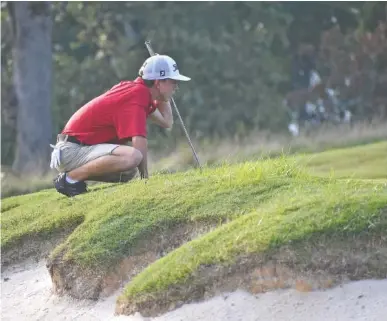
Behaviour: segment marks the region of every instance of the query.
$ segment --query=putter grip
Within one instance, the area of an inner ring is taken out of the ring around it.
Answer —
[[[146,41],[145,44],[147,48],[150,55],[150,56],[154,56],[155,54],[155,53],[152,48],[151,45],[150,41]]]

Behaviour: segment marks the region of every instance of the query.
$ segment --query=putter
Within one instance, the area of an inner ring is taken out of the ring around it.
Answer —
[[[173,97],[171,98],[171,102],[177,114],[180,121],[180,123],[186,136],[193,153],[194,157],[199,168],[203,168],[202,167],[197,154],[192,143],[190,138],[183,121]],[[156,54],[155,53],[152,48],[151,45],[150,41],[146,41],[145,44],[147,48],[150,55],[150,56],[154,56]]]

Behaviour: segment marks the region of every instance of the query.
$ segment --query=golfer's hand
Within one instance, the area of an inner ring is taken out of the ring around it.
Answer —
[[[141,173],[140,175],[141,179],[148,179],[149,177],[148,173]]]

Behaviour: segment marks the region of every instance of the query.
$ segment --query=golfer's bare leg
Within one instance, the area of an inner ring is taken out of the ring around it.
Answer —
[[[138,169],[137,168],[133,168],[133,169],[121,172],[112,173],[95,176],[91,176],[86,179],[89,181],[103,182],[112,183],[125,183],[135,178],[138,173]]]
[[[74,180],[81,181],[87,180],[89,177],[98,176],[111,173],[126,171],[137,167],[140,163],[142,159],[142,153],[138,150],[132,147],[128,146],[119,146],[113,150],[111,155],[102,156],[94,160],[89,162],[82,166],[67,173],[68,177]]]

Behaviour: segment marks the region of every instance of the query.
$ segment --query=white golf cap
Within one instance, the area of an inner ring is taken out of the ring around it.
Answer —
[[[171,79],[182,81],[188,81],[192,79],[180,74],[177,64],[172,58],[166,55],[156,55],[147,59],[139,70],[139,74],[143,79],[148,80]]]

